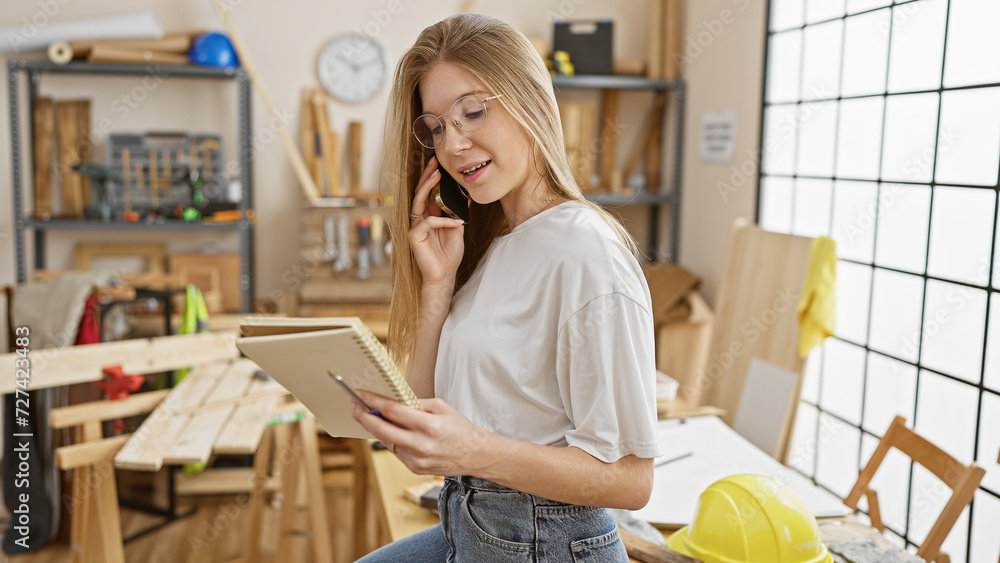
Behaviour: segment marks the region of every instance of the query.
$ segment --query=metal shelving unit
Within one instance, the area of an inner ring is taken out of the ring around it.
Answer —
[[[641,190],[635,194],[628,196],[604,193],[586,193],[587,199],[601,205],[612,206],[644,205],[650,207],[649,227],[650,233],[648,251],[653,258],[659,256],[658,247],[660,214],[661,206],[670,205],[670,233],[668,262],[677,262],[679,244],[680,192],[685,96],[685,84],[681,81],[656,81],[640,77],[609,75],[577,75],[573,76],[554,76],[551,81],[556,89],[586,89],[647,90],[657,92],[674,92],[673,162],[667,189],[657,193],[649,193]],[[666,111],[662,127],[666,127]]]
[[[253,227],[244,212],[253,207],[253,189],[251,127],[251,85],[246,72],[241,68],[226,70],[205,67],[143,64],[118,64],[73,62],[63,65],[58,65],[45,60],[23,60],[13,59],[8,61],[8,87],[12,158],[14,230],[17,284],[22,284],[27,282],[27,266],[25,246],[26,230],[32,230],[34,237],[34,257],[33,269],[44,268],[46,261],[46,233],[50,230],[116,231],[176,230],[191,231],[238,231],[239,253],[241,260],[241,288],[243,312],[251,312],[253,295]],[[238,207],[242,212],[239,222],[224,224],[207,224],[199,222],[174,221],[127,223],[80,219],[37,219],[25,217],[22,169],[22,158],[31,157],[31,151],[23,152],[21,138],[21,122],[19,96],[21,75],[26,75],[28,80],[28,126],[29,138],[33,138],[33,126],[34,100],[37,96],[41,79],[44,74],[64,74],[128,76],[154,76],[158,78],[181,78],[235,80],[237,84],[238,140],[238,155],[242,196]]]

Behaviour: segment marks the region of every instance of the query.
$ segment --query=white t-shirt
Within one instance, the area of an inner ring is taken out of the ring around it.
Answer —
[[[598,214],[580,203],[566,202],[535,215],[492,243],[472,276],[456,294],[442,330],[435,371],[435,393],[482,428],[511,438],[544,445],[578,447],[604,462],[612,462],[630,454],[645,458],[657,456],[654,341],[649,290],[637,261]]]

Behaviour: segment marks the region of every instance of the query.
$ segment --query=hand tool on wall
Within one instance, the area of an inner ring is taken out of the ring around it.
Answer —
[[[346,216],[340,215],[337,220],[337,240],[338,246],[337,257],[333,264],[334,273],[343,273],[350,269],[353,264],[349,255],[349,243],[348,220]]]
[[[358,221],[359,246],[358,255],[358,268],[355,275],[359,279],[368,279],[371,274],[370,266],[371,262],[370,258],[371,254],[370,243],[371,220],[366,216],[362,216]]]
[[[246,47],[227,13],[227,8],[223,6],[221,0],[211,0],[213,6],[227,32],[240,61],[262,100],[272,120],[276,123],[283,123],[272,100],[261,79]],[[309,199],[320,198],[320,192],[312,178],[298,149],[295,145],[286,127],[278,127],[277,131],[293,169],[298,179],[305,196]]]
[[[329,263],[334,262],[337,258],[337,252],[335,244],[335,236],[334,232],[335,228],[335,218],[331,215],[324,218],[324,254],[323,261]]]
[[[371,261],[373,266],[382,266],[384,263],[383,246],[384,226],[384,219],[381,214],[376,213],[372,215],[371,224]]]

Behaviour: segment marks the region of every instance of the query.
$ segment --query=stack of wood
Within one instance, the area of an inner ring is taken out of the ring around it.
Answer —
[[[681,75],[680,63],[682,44],[683,22],[683,0],[649,0],[647,11],[647,77],[652,80],[678,80]]]
[[[324,197],[340,198],[345,197],[364,198],[361,177],[361,158],[362,124],[359,120],[348,123],[347,144],[348,181],[346,189],[342,182],[342,161],[339,135],[332,127],[327,109],[327,95],[319,89],[305,88],[302,94],[301,123],[301,140],[303,156],[307,170]]]
[[[187,54],[194,39],[204,31],[197,30],[167,35],[161,39],[86,40],[51,43],[48,50],[48,58],[54,63],[65,64],[73,60],[85,60],[90,62],[140,63],[179,65],[189,64]]]
[[[34,99],[33,124],[34,132],[33,145],[35,218],[50,218],[54,212],[54,201],[56,188],[61,182],[62,215],[71,218],[83,218],[85,206],[91,201],[91,188],[89,180],[74,170],[74,166],[90,162],[93,152],[93,144],[90,138],[91,100],[56,100],[46,97],[38,97]]]

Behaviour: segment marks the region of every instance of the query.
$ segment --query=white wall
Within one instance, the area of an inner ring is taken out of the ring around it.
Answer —
[[[691,0],[686,3],[685,76],[688,87],[684,152],[680,262],[703,278],[702,291],[714,305],[722,271],[724,250],[730,224],[738,217],[754,218],[759,164],[756,156],[759,151],[764,44],[766,37],[766,2],[758,0]],[[702,162],[698,153],[699,131],[703,112],[730,111],[738,113],[733,162],[725,165]]]
[[[764,6],[747,0],[703,0],[689,2],[686,12],[688,37],[697,40],[707,21],[721,18],[726,8],[734,15],[714,35],[700,36],[706,46],[685,65],[689,84],[683,186],[681,261],[704,278],[704,292],[713,299],[727,230],[731,218],[754,213],[755,176],[725,202],[717,195],[714,182],[728,178],[728,166],[701,164],[696,153],[700,115],[705,110],[734,109],[738,111],[737,163],[758,145]],[[307,0],[280,2],[225,0],[279,111],[290,116],[293,135],[297,140],[297,117],[301,88],[318,84],[314,69],[317,52],[331,37],[353,30],[373,31],[395,60],[411,44],[421,29],[457,11],[463,3],[457,0],[350,2]],[[59,98],[87,97],[92,100],[92,123],[109,118],[115,132],[167,129],[223,132],[228,158],[235,158],[235,90],[231,84],[185,80],[165,81],[143,91],[144,99],[126,114],[113,101],[132,92],[142,79],[54,76],[43,79],[41,93]],[[295,264],[302,196],[279,140],[268,132],[268,117],[258,96],[254,95],[254,136],[260,141],[255,160],[255,201],[258,214],[256,264],[257,297],[282,295],[286,288],[281,276]],[[504,2],[479,2],[479,11],[507,20],[529,36],[551,38],[551,14],[583,19],[609,16],[615,20],[615,56],[644,57],[646,2],[601,0],[512,0]],[[52,21],[113,15],[147,9],[157,12],[166,31],[221,27],[208,0],[153,0],[140,6],[125,0],[96,0],[88,2],[51,2],[60,6]],[[6,88],[0,94],[0,233],[0,283],[14,282],[8,106]],[[377,99],[355,106],[334,103],[330,109],[334,127],[343,133],[349,120],[364,121],[364,187],[372,191],[378,160],[377,153],[387,89]],[[49,268],[69,268],[75,240],[114,240],[112,233],[53,233],[48,248]],[[48,19],[38,2],[5,3],[0,28]],[[194,251],[206,244],[205,236],[178,232],[167,241],[169,252]],[[635,123],[645,113],[645,102],[627,105],[622,119]],[[235,251],[236,237],[229,234],[211,243]],[[161,240],[165,233],[151,232],[128,237],[140,240]],[[619,148],[623,155],[632,144],[627,131]],[[103,159],[104,143],[100,143],[96,153]]]

